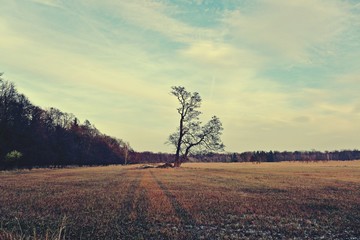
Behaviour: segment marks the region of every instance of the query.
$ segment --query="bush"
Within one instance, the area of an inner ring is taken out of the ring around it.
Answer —
[[[18,164],[20,159],[22,158],[23,154],[20,152],[15,150],[10,152],[5,156],[5,160],[4,162],[7,167],[16,167]]]

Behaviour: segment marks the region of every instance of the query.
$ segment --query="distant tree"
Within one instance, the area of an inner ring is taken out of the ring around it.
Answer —
[[[266,154],[267,153],[265,153],[267,156],[267,162],[275,162],[276,161],[274,153],[271,151],[270,152]]]
[[[12,114],[11,113],[15,111],[14,107],[17,100],[18,94],[13,83],[6,81],[3,80],[1,76],[3,75],[1,73],[0,78],[0,122],[1,126],[8,125],[13,122]]]
[[[128,162],[129,158],[129,152],[132,151],[133,151],[131,147],[130,146],[129,142],[124,141],[120,141],[119,143],[123,150],[124,160],[124,161],[125,166]]]
[[[236,153],[233,153],[231,156],[231,162],[238,162],[238,158]]]
[[[202,101],[200,95],[196,92],[192,93],[187,91],[183,86],[173,86],[171,93],[178,99],[180,106],[176,109],[180,116],[179,125],[177,131],[170,135],[167,142],[168,143],[175,146],[176,150],[174,164],[175,167],[179,167],[183,161],[186,161],[189,154],[194,150],[199,152],[204,151],[220,151],[224,150],[224,145],[220,138],[223,129],[222,124],[218,117],[214,116],[212,118],[209,122],[202,126],[198,116],[202,113],[199,110]]]

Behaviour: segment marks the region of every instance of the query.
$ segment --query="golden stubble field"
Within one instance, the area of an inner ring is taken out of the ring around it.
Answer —
[[[57,169],[37,169],[29,171],[0,172],[0,239],[354,239],[360,239],[360,161],[345,162],[295,163],[286,162],[253,164],[249,163],[188,163],[177,169],[139,169],[137,165]]]

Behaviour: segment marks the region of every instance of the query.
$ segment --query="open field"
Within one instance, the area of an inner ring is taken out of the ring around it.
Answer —
[[[186,163],[179,169],[137,169],[138,166],[116,166],[62,169],[37,169],[30,171],[0,172],[0,239],[234,239],[360,239],[360,160],[350,162],[304,163],[264,163],[260,164],[242,163]]]

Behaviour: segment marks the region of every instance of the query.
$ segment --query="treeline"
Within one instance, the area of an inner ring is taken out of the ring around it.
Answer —
[[[342,150],[340,151],[327,151],[323,152],[319,151],[293,151],[295,152],[285,151],[282,152],[278,151],[271,151],[267,152],[263,151],[246,152],[240,153],[223,154],[215,153],[200,154],[192,156],[195,161],[204,162],[264,162],[298,161],[306,162],[317,161],[323,161],[340,160],[344,161],[351,160],[360,160],[360,150]]]
[[[128,144],[120,139],[114,138],[101,133],[87,120],[81,124],[74,114],[62,112],[55,108],[43,109],[32,104],[24,95],[19,93],[12,82],[4,80],[0,74],[0,169],[17,167],[24,168],[30,168],[35,166],[44,167],[52,166],[57,167],[68,165],[96,165],[119,164],[125,163],[131,150]]]
[[[145,152],[136,152],[123,140],[102,134],[97,128],[86,119],[82,124],[76,116],[70,113],[65,113],[55,108],[43,109],[32,104],[25,95],[19,93],[12,82],[4,80],[0,73],[0,169],[17,168],[48,167],[59,167],[71,165],[96,165],[150,163],[174,162],[174,154]],[[341,151],[300,151],[290,152],[268,151],[270,152],[261,151],[237,153],[211,153],[191,155],[188,161],[207,162],[268,162],[291,161],[301,161],[305,162],[316,161],[343,160],[353,160],[360,159],[360,150],[343,150]]]
[[[342,150],[340,151],[327,151],[323,152],[319,151],[293,151],[295,152],[287,151],[258,151],[238,153],[212,153],[194,154],[190,155],[187,161],[190,162],[252,162],[256,163],[267,162],[296,161],[303,162],[326,161],[339,160],[343,161],[356,160],[360,160],[360,150]],[[144,152],[136,152],[132,151],[129,155],[129,163],[172,163],[174,160],[175,154]]]

